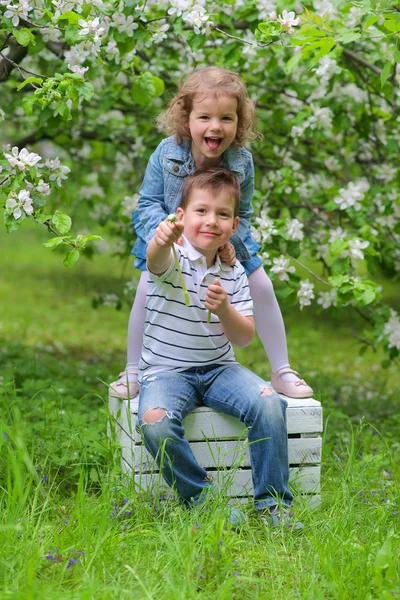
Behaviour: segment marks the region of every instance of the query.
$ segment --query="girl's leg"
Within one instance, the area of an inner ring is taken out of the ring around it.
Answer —
[[[274,291],[272,283],[262,267],[259,267],[248,276],[250,291],[254,305],[254,317],[257,332],[264,347],[271,365],[273,376],[273,385],[278,391],[291,397],[310,397],[314,391],[290,369],[289,364],[285,329],[281,312]]]
[[[140,278],[133,306],[131,311],[128,328],[128,346],[126,370],[120,374],[119,379],[110,385],[110,396],[120,398],[134,398],[139,393],[138,372],[138,367],[141,354],[142,344],[144,331],[145,311],[148,271],[143,271]]]
[[[131,311],[128,328],[128,340],[127,363],[126,370],[130,381],[137,380],[138,367],[141,355],[144,330],[145,314],[145,309],[148,275],[148,271],[143,271],[140,278],[133,306]],[[136,379],[130,378],[131,374],[136,372]]]

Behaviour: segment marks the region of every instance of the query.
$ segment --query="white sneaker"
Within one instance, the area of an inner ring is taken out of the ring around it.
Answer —
[[[140,385],[138,381],[130,382],[127,379],[127,375],[125,371],[121,373],[120,372],[118,380],[110,384],[109,392],[109,396],[116,398],[125,399],[132,399],[136,397],[139,393]]]

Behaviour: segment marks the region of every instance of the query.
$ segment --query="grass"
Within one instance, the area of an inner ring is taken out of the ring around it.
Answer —
[[[398,412],[400,378],[396,370],[381,371],[379,354],[358,355],[358,347],[349,333],[351,323],[307,311],[285,311],[292,364],[312,383],[324,405],[325,423],[321,507],[310,512],[298,504],[296,513],[306,526],[303,535],[269,531],[258,523],[250,505],[245,507],[249,520],[237,534],[229,528],[223,498],[204,510],[184,511],[170,497],[140,494],[120,474],[118,446],[106,436],[107,414],[107,389],[101,381],[112,381],[123,364],[128,310],[91,309],[91,299],[95,291],[111,291],[122,286],[120,271],[108,257],[100,255],[70,271],[61,266],[60,258],[38,245],[42,235],[35,227],[13,236],[0,233],[1,278],[0,419],[0,586],[2,599],[122,599],[129,598],[166,600],[217,599],[388,599],[400,596],[399,567],[400,544],[399,511],[400,418]],[[237,354],[242,362],[268,379],[268,364],[258,342]]]

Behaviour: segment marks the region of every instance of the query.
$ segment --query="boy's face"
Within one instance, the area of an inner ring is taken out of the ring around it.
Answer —
[[[207,258],[214,259],[220,246],[226,243],[236,230],[239,222],[239,217],[234,217],[234,208],[235,204],[234,199],[229,191],[220,191],[216,197],[208,189],[195,189],[191,191],[188,204],[184,210],[179,207],[176,212],[184,225],[184,235],[193,246]]]

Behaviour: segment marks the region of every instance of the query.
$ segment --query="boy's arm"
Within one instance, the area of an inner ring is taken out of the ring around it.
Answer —
[[[150,241],[147,248],[147,267],[150,272],[156,275],[161,275],[167,271],[171,264],[172,260],[172,256],[171,249],[175,241],[182,235],[184,227],[181,222],[162,221],[158,226],[153,237]]]
[[[244,347],[250,344],[254,337],[255,331],[254,319],[250,316],[245,316],[238,312],[230,303],[226,291],[221,285],[217,278],[213,284],[208,287],[205,303],[206,308],[218,316],[226,337],[232,343],[240,347]]]

